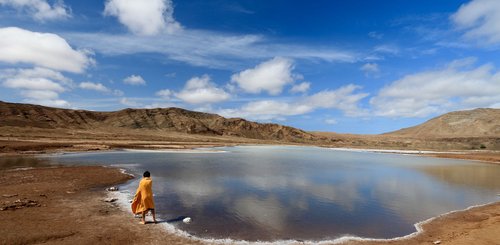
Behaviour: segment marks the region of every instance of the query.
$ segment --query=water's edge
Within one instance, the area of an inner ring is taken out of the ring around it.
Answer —
[[[271,245],[278,244],[339,244],[351,241],[362,241],[385,242],[395,241],[409,239],[419,235],[424,231],[422,227],[436,219],[459,212],[467,211],[471,209],[486,206],[498,202],[498,200],[484,204],[474,205],[461,210],[455,210],[429,218],[425,220],[413,224],[415,231],[407,235],[387,239],[362,237],[346,234],[334,239],[317,241],[305,240],[291,240],[263,241],[253,241],[226,239],[218,239],[204,238],[192,235],[187,232],[177,228],[172,224],[164,222],[159,224],[164,230],[170,234],[188,239],[194,241],[216,244],[267,244]],[[410,155],[420,157],[430,157],[425,155],[431,153],[444,153],[442,152],[423,151],[387,150],[366,149],[344,148],[338,148],[322,147],[320,148],[342,151],[369,152],[383,154]],[[120,191],[118,192],[108,192],[108,196],[114,198],[118,199],[117,203],[121,211],[126,215],[133,215],[130,209],[130,205],[129,200],[133,197],[133,193]],[[216,150],[212,151],[205,148],[200,149],[164,150],[125,149],[118,149],[118,151],[131,152],[149,152],[180,153],[226,153],[222,150]],[[120,171],[125,174],[136,177],[132,174],[128,173],[126,169],[120,168]],[[132,180],[119,185],[122,187],[130,184]],[[66,152],[61,154],[84,153],[82,152]],[[41,156],[53,155],[54,153],[49,154],[42,154]],[[94,151],[101,154],[104,151]],[[158,220],[162,221],[161,216]],[[456,151],[455,154],[461,154]],[[466,161],[475,161],[469,160]]]
[[[188,239],[193,241],[197,241],[207,243],[216,244],[261,245],[275,245],[308,244],[341,244],[350,241],[362,241],[385,242],[395,241],[409,239],[415,237],[424,232],[423,225],[430,223],[436,219],[456,213],[462,212],[496,203],[499,201],[494,201],[489,203],[470,206],[461,210],[455,210],[438,215],[414,224],[416,231],[407,235],[386,239],[361,237],[347,234],[332,240],[310,241],[312,240],[288,240],[266,241],[256,241],[236,240],[228,238],[226,239],[218,239],[204,238],[192,235],[187,232],[177,228],[174,225],[164,222],[160,215],[157,219],[164,230],[170,234]],[[118,191],[114,192],[108,192],[108,198],[117,198],[117,203],[120,210],[126,214],[133,215],[130,208],[130,204],[129,200],[133,199],[133,194],[127,191]],[[128,173],[126,169],[120,168],[120,171],[125,174],[135,177],[133,174]],[[120,187],[126,186],[130,181],[127,182],[120,185]]]

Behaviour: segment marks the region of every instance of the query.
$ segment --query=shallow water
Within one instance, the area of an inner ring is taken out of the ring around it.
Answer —
[[[402,155],[343,151],[311,147],[265,146],[244,146],[240,147],[218,148],[216,153],[134,152],[125,151],[58,155],[48,157],[53,163],[68,164],[101,164],[122,167],[139,177],[146,169],[152,173],[157,213],[163,220],[173,220],[182,216],[192,217],[193,223],[172,222],[176,227],[189,233],[204,238],[225,238],[254,241],[297,240],[330,240],[346,235],[375,238],[389,238],[406,235],[415,231],[414,223],[450,211],[499,200],[497,195],[500,191],[500,166],[466,161]],[[133,194],[138,182],[138,178],[123,187]]]
[[[17,157],[19,156],[1,156],[0,159],[0,170],[12,169],[23,168],[44,167],[50,166],[52,165],[50,161],[45,159],[36,158],[31,156]]]

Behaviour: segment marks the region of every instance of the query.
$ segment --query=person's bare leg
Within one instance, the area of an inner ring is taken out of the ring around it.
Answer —
[[[153,222],[156,223],[157,223],[155,215],[155,209],[152,209],[151,211],[153,218]]]
[[[142,212],[141,216],[142,214],[142,219],[140,223],[142,224],[146,224],[145,220],[146,212],[148,211],[146,211]]]

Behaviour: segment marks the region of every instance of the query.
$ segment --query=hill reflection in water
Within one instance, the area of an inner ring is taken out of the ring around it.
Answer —
[[[188,216],[194,218],[191,224],[175,223],[177,227],[194,235],[207,238],[225,238],[269,241],[286,239],[323,240],[335,238],[346,234],[376,238],[389,238],[408,234],[416,230],[412,224],[443,213],[497,200],[496,194],[500,191],[500,166],[465,161],[401,155],[338,151],[312,147],[267,146],[243,146],[242,147],[218,148],[227,152],[218,154],[200,152],[191,154],[142,152],[117,152],[61,155],[50,159],[55,162],[67,164],[103,164],[124,167],[139,177],[146,168],[152,173],[158,213],[163,219],[173,219],[180,216]],[[125,187],[133,193],[137,185],[137,179]]]

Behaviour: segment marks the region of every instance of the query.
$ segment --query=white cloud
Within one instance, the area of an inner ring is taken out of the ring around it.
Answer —
[[[2,75],[0,77],[3,81],[3,86],[10,88],[18,89],[31,90],[39,90],[59,92],[63,92],[66,90],[65,85],[71,85],[71,80],[65,77],[60,73],[49,69],[43,68],[34,68],[32,69],[11,69],[3,70]]]
[[[24,90],[26,91],[21,91],[21,95],[27,98],[32,99],[39,100],[37,99],[46,100],[52,100],[57,99],[59,95],[58,94],[57,92],[49,90]]]
[[[251,93],[258,93],[265,91],[272,95],[277,95],[281,93],[284,86],[293,82],[294,81],[292,73],[293,67],[292,61],[288,59],[280,57],[276,57],[258,65],[253,68],[245,70],[237,74],[233,74],[231,77],[231,82],[238,84],[238,86],[246,92]]]
[[[59,99],[59,94],[68,90],[73,86],[72,81],[64,76],[60,73],[46,68],[34,68],[32,69],[10,69],[2,70],[0,77],[2,81],[2,86],[20,91],[21,96],[25,98],[25,102],[45,105],[49,106],[68,107],[70,106],[69,102]]]
[[[211,82],[211,78],[207,75],[203,75],[202,77],[194,77],[187,81],[184,88],[179,92],[175,94],[176,97],[188,103],[193,104],[210,104],[224,101],[230,98],[230,95],[222,89],[217,87],[216,85]]]
[[[373,75],[375,75],[379,73],[380,72],[379,67],[377,63],[365,63],[360,69],[364,72],[366,76]]]
[[[146,82],[141,76],[137,75],[132,75],[130,76],[125,78],[123,81],[125,84],[134,85],[145,85],[146,83]]]
[[[387,44],[385,45],[380,45],[375,47],[374,50],[375,53],[383,53],[387,54],[396,55],[400,53],[400,49],[396,46],[392,45],[387,45]]]
[[[369,101],[373,107],[375,114],[382,116],[399,117],[422,117],[437,113],[447,112],[445,111],[482,107],[488,107],[492,106],[500,101],[500,72],[495,72],[493,66],[488,64],[473,68],[469,68],[472,59],[452,61],[448,66],[440,70],[429,71],[408,75],[398,80],[393,82],[380,90],[378,94]]]
[[[374,31],[370,32],[369,31],[368,35],[370,38],[377,39],[379,40],[383,38],[384,35],[381,33]]]
[[[12,7],[19,11],[23,11],[32,16],[32,18],[38,21],[56,20],[65,19],[71,16],[71,11],[68,7],[64,5],[63,1],[56,1],[52,6],[44,0],[0,0],[0,5],[4,5]]]
[[[350,84],[334,90],[325,90],[312,95],[311,96],[303,97],[297,100],[289,102],[272,100],[267,100],[250,102],[237,109],[220,109],[217,113],[227,117],[240,117],[258,120],[283,119],[283,117],[290,116],[300,115],[308,113],[318,109],[337,109],[341,110],[346,114],[350,116],[355,116],[364,115],[366,112],[362,109],[358,107],[359,101],[369,95],[365,93],[355,93],[355,91],[361,87]]]
[[[358,107],[358,102],[369,95],[366,93],[355,93],[356,90],[361,89],[359,85],[349,84],[334,90],[325,90],[312,95],[306,98],[304,102],[312,107],[317,108],[323,108],[327,109],[332,108],[339,109],[349,116],[359,116],[364,115],[367,113]]]
[[[117,96],[121,96],[120,97],[124,95],[124,92],[120,90],[116,89],[114,90],[113,91],[113,95]]]
[[[251,119],[261,120],[265,120],[278,119],[284,116],[291,116],[303,114],[313,111],[311,107],[306,105],[298,105],[291,103],[284,102],[271,100],[264,100],[260,101],[250,102],[237,109],[222,109],[217,113],[221,115],[227,117],[239,117]]]
[[[338,48],[313,46],[315,47],[277,43],[260,35],[236,35],[211,31],[195,30],[182,30],[173,34],[163,33],[157,36],[138,36],[127,34],[120,35],[101,33],[67,33],[63,36],[80,47],[84,47],[108,55],[119,55],[143,53],[155,53],[162,54],[168,59],[187,63],[191,65],[230,70],[241,69],[246,66],[249,60],[254,61],[269,59],[275,57],[284,56],[294,59],[318,60],[329,62],[355,62],[359,55],[353,52]]]
[[[66,90],[59,84],[49,79],[43,77],[31,78],[19,77],[15,77],[9,78],[4,81],[3,84],[5,87],[18,89],[41,90],[46,90],[58,92],[62,92]]]
[[[167,89],[162,89],[164,90],[160,90],[155,93],[155,95],[156,95],[165,99],[170,99],[170,98],[173,94],[173,92],[171,90]]]
[[[173,103],[161,103],[155,102],[153,103],[152,103],[148,105],[147,105],[143,107],[149,109],[158,108],[165,108],[176,107],[180,107],[177,104]]]
[[[326,124],[333,125],[338,123],[337,120],[333,119],[327,119],[324,121]]]
[[[310,85],[312,85],[308,82],[302,82],[302,83],[294,85],[291,89],[290,92],[295,93],[303,93],[307,92],[310,88]]]
[[[9,27],[5,28],[0,28],[0,62],[4,62],[12,64],[25,63],[48,68],[56,70],[80,73],[84,71],[88,66],[94,62],[84,51],[75,50],[62,38],[56,34],[33,32],[15,27]]]
[[[24,100],[24,102],[34,104],[42,105],[51,107],[64,108],[70,108],[71,106],[71,105],[68,101],[60,99],[40,99],[36,98],[38,99],[28,99]]]
[[[102,84],[101,83],[83,82],[79,84],[80,89],[93,90],[101,92],[109,92],[110,90]]]
[[[460,28],[466,30],[465,35],[466,38],[481,40],[486,40],[487,43],[500,43],[500,1],[496,0],[474,0],[470,2],[462,5],[456,13],[451,16],[452,21]]]
[[[120,103],[126,106],[133,107],[140,107],[141,105],[142,104],[138,102],[128,98],[124,97],[120,99]]]
[[[174,8],[171,0],[149,0],[145,1],[129,0],[106,0],[104,14],[117,17],[120,23],[124,25],[133,33],[137,35],[155,35],[165,31],[171,33],[182,28],[179,23],[175,21],[173,14]]]

